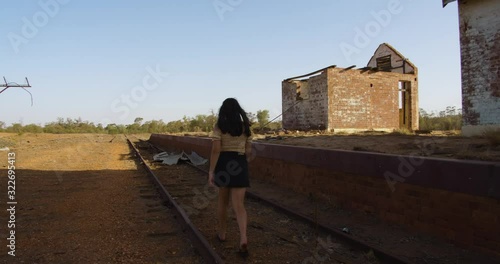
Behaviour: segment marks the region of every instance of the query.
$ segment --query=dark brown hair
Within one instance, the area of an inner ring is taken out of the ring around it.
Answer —
[[[245,111],[241,107],[236,99],[232,98],[226,98],[223,103],[219,110],[217,125],[224,134],[228,133],[232,136],[239,136],[244,133],[248,138],[251,134],[250,127],[250,123]]]

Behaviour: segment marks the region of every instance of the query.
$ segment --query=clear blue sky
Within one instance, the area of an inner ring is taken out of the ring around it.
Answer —
[[[255,112],[260,109],[269,109],[272,117],[281,113],[281,80],[306,73],[334,64],[344,68],[353,65],[364,67],[380,43],[387,42],[411,60],[419,69],[419,106],[429,111],[442,110],[447,106],[461,107],[460,55],[458,25],[458,13],[456,2],[442,9],[441,0],[364,0],[360,1],[336,0],[299,1],[293,0],[200,0],[196,1],[166,0],[85,0],[17,0],[1,2],[2,20],[0,28],[0,76],[5,76],[9,81],[22,82],[28,76],[35,104],[31,106],[29,94],[22,90],[12,88],[0,94],[0,120],[10,124],[16,122],[41,124],[56,121],[57,117],[80,118],[97,123],[130,124],[136,117],[168,121],[180,119],[185,115],[208,114],[211,109],[217,111],[223,99],[236,96],[246,111]],[[348,56],[341,49],[341,45],[349,45],[357,51]],[[356,42],[357,29],[368,35],[364,42]],[[158,66],[161,74],[152,76],[149,69],[156,71]],[[373,13],[391,15],[377,18]],[[144,88],[143,79],[150,87]]]

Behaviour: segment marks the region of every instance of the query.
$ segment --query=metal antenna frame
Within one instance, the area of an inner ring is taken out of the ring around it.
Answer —
[[[15,82],[10,82],[12,83],[7,82],[6,78],[4,77],[3,77],[5,84],[0,84],[0,88],[3,87],[3,88],[0,92],[1,93],[8,89],[8,88],[15,87],[20,88],[24,90],[28,93],[30,94],[31,102],[31,106],[33,106],[33,97],[31,93],[25,88],[30,88],[31,86],[29,83],[27,76],[26,78],[25,76],[26,84],[19,84]]]
[[[31,86],[28,80],[25,76],[26,84],[8,83],[5,77],[3,77],[5,84],[0,84],[0,87],[4,87],[5,88],[1,90],[0,93],[4,92],[7,89],[13,87],[26,88],[30,88]]]

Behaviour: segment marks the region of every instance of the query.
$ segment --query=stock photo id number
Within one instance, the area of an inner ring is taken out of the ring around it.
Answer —
[[[7,242],[8,254],[11,256],[15,256],[16,252],[16,207],[17,203],[16,198],[16,157],[15,152],[9,152],[7,156],[7,164],[8,162],[7,171],[8,178],[7,185],[7,202],[6,202],[8,214],[8,219],[7,226],[8,230],[7,235]]]

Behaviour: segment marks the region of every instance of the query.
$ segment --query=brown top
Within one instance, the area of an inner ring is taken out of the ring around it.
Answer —
[[[228,133],[224,134],[218,127],[219,126],[215,126],[213,131],[210,135],[210,137],[218,139],[222,140],[221,141],[221,151],[232,151],[241,153],[245,153],[245,149],[246,143],[251,141],[251,137],[247,137],[245,133],[241,133],[243,134],[239,136],[232,136]]]

